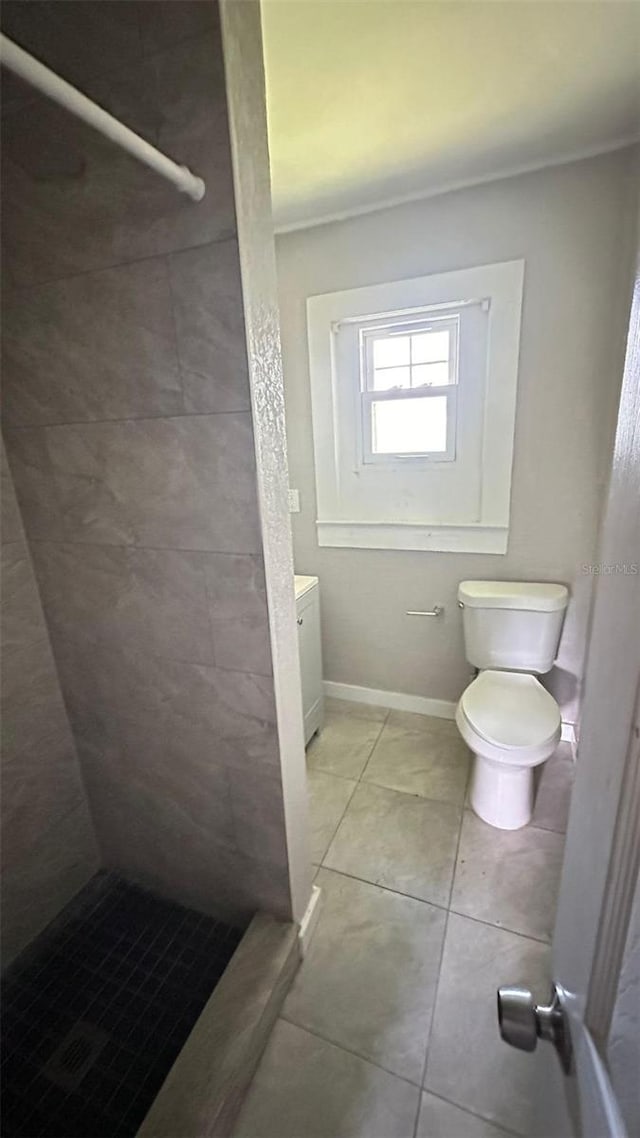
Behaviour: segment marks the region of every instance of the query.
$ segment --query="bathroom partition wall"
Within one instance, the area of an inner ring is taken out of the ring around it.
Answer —
[[[5,966],[47,924],[94,873],[98,865],[96,844],[79,770],[78,760],[58,681],[38,592],[6,458],[2,447],[2,530],[1,553],[2,589],[0,629],[2,644],[2,746],[1,750],[2,810],[2,873],[0,881],[1,907],[2,959]]]
[[[183,903],[241,921],[260,908],[290,918],[291,895],[245,331],[219,13],[213,0],[146,0],[9,3],[3,9],[3,31],[157,146],[206,180],[206,198],[195,204],[59,108],[12,82],[4,112],[3,225],[7,273],[4,378],[7,447],[104,864]]]

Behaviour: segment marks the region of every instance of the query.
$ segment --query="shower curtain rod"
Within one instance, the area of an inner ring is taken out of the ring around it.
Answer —
[[[80,118],[127,151],[133,156],[173,183],[177,189],[199,202],[205,194],[205,183],[187,167],[177,164],[107,112],[3,34],[0,34],[0,62],[24,80]]]

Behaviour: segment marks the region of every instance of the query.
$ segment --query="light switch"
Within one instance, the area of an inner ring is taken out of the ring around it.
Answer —
[[[288,495],[289,497],[289,507],[290,513],[300,513],[300,498],[298,489],[289,489]]]

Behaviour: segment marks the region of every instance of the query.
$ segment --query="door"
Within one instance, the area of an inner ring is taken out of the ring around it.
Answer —
[[[314,585],[297,599],[297,617],[304,724],[304,738],[306,746],[312,736],[321,726],[323,714],[323,692],[319,592],[317,581]]]
[[[576,774],[552,951],[553,978],[558,991],[554,1002],[536,1010],[524,989],[500,989],[499,998],[502,1037],[525,1050],[535,1050],[538,1038],[547,1040],[531,1058],[536,1094],[536,1134],[548,1138],[624,1138],[626,1131],[603,1061],[640,860],[640,764],[638,702],[640,660],[640,278],[636,277],[609,490],[601,534],[598,565],[593,567],[595,589]]]

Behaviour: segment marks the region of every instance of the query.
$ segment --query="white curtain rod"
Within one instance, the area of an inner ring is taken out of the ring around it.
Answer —
[[[205,195],[205,182],[191,172],[188,167],[177,164],[84,95],[4,35],[0,33],[0,62],[27,82],[80,118],[171,182],[181,191],[197,202]]]

